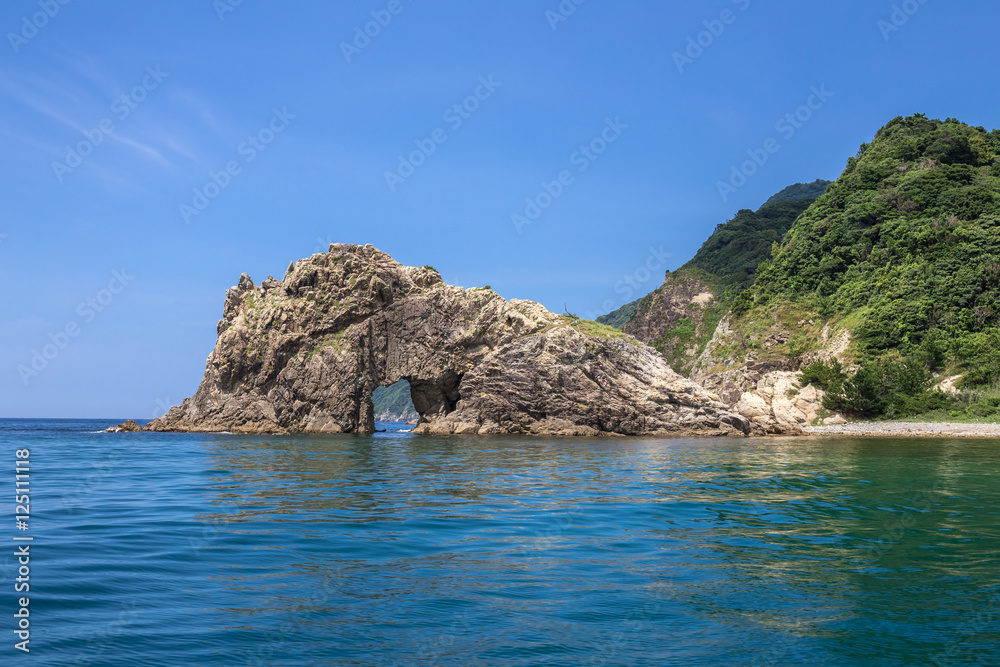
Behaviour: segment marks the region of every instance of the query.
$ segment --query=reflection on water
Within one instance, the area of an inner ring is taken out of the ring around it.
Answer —
[[[525,440],[514,437],[426,437],[391,431],[370,436],[291,437],[179,436],[144,434],[129,437],[135,448],[111,489],[95,491],[94,502],[114,492],[120,503],[144,488],[145,505],[123,502],[118,524],[90,530],[57,515],[51,537],[53,581],[58,581],[46,602],[54,619],[75,617],[60,606],[73,599],[76,610],[88,608],[76,587],[101,586],[95,619],[113,612],[108,603],[136,600],[138,620],[125,631],[134,655],[157,655],[169,645],[183,664],[367,665],[891,665],[1000,664],[1000,612],[972,626],[967,620],[1000,609],[997,454],[994,441],[918,439],[631,440]],[[102,582],[97,572],[124,548],[131,584]],[[82,534],[99,541],[86,560],[67,545]],[[96,435],[72,450],[82,457]],[[160,622],[140,622],[146,609]],[[169,642],[191,630],[187,644]]]

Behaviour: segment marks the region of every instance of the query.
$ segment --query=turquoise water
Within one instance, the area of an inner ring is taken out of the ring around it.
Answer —
[[[30,421],[0,420],[0,455],[8,459],[3,487],[12,491],[14,450],[31,450],[32,511],[29,532],[15,530],[11,492],[4,492],[3,542],[31,535],[31,654],[16,651],[13,547],[1,551],[2,665],[493,665],[1000,665],[1000,441],[905,439],[776,439],[742,440],[443,438],[389,432],[366,436],[308,437],[93,433],[112,421]]]

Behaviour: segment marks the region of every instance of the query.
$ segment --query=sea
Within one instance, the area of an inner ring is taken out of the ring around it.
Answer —
[[[380,423],[375,435],[267,436],[101,432],[124,419],[102,420],[0,420],[3,499],[0,544],[0,666],[489,666],[828,666],[1000,665],[1000,440],[925,438],[779,438],[739,439],[451,437],[413,435],[404,424]]]

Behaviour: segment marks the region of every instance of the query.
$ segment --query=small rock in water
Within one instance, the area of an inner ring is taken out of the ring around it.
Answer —
[[[142,432],[144,429],[133,420],[127,420],[126,422],[106,429],[106,432],[116,433],[129,432]]]

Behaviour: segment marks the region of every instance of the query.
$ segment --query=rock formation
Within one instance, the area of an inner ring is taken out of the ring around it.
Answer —
[[[763,434],[763,430],[721,403],[718,397],[672,371],[655,350],[616,330],[550,312],[535,302],[504,299],[488,288],[468,289],[446,285],[432,267],[405,267],[371,246],[333,244],[328,252],[291,264],[283,280],[267,279],[258,288],[245,273],[227,294],[216,345],[197,393],[146,427],[155,431],[227,431],[239,433],[366,433],[374,431],[372,391],[408,379],[414,404],[421,417],[417,433],[596,435],[734,435]]]
[[[800,374],[796,372],[774,371],[764,375],[753,389],[742,394],[734,409],[761,426],[770,433],[787,433],[811,425],[837,425],[847,423],[841,415],[824,413],[822,402],[826,392],[810,384],[800,388],[799,381]]]
[[[120,424],[106,429],[105,432],[113,433],[134,432],[140,432],[144,430],[142,427],[133,420],[128,420]]]
[[[805,329],[821,343],[819,349],[804,355],[792,357],[773,356],[770,349],[785,344],[795,333],[776,325],[762,335],[760,346],[748,346],[743,342],[741,332],[732,330],[728,316],[720,322],[711,340],[694,363],[692,378],[710,391],[720,396],[723,402],[772,434],[797,434],[807,425],[846,423],[842,415],[826,412],[822,406],[824,391],[811,385],[799,386],[800,369],[816,360],[846,362],[851,339],[849,331],[843,330],[834,333],[828,325],[821,328],[813,321],[799,321],[796,326],[798,330]]]
[[[662,285],[640,301],[634,316],[622,329],[627,333],[657,349],[668,361],[673,369],[683,374],[689,374],[703,344],[698,342],[710,338],[718,322],[715,288],[690,273],[672,273],[668,272]]]

